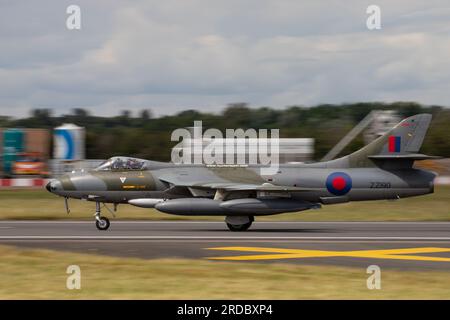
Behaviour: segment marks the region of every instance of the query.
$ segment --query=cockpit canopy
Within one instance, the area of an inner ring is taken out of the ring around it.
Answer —
[[[135,158],[127,157],[112,157],[101,164],[94,170],[101,171],[120,171],[141,170],[146,170],[146,164],[145,160]]]

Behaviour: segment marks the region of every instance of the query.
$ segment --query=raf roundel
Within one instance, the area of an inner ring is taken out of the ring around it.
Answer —
[[[347,174],[343,172],[334,172],[327,177],[326,184],[327,190],[334,195],[341,196],[346,194],[351,190],[352,186],[352,182],[351,177]]]

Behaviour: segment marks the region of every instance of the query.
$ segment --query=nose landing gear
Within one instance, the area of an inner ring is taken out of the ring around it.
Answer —
[[[97,229],[102,230],[107,230],[109,228],[110,224],[110,222],[108,218],[104,217],[99,217],[98,219],[96,216],[96,225]]]
[[[94,215],[96,220],[96,225],[97,229],[102,230],[106,230],[109,228],[110,224],[110,222],[108,218],[104,217],[101,216],[101,211],[100,202],[96,202],[96,211]]]

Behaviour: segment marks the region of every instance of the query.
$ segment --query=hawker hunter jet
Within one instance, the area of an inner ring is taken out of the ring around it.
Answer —
[[[431,120],[431,114],[421,114],[406,118],[384,135],[352,154],[330,161],[307,164],[280,164],[277,172],[270,175],[262,175],[259,165],[237,166],[214,166],[165,163],[126,157],[113,157],[94,170],[75,172],[50,181],[46,187],[49,192],[64,197],[68,213],[67,198],[74,198],[95,202],[96,206],[95,216],[97,229],[106,231],[110,225],[109,220],[101,215],[101,208],[106,207],[113,213],[105,204],[112,204],[115,210],[118,204],[127,204],[144,208],[154,208],[165,213],[189,216],[224,216],[228,228],[233,231],[245,231],[251,226],[255,216],[270,215],[319,208],[323,205],[343,203],[354,201],[396,199],[422,195],[433,193],[434,187],[433,181],[436,175],[432,172],[413,168],[414,161],[437,158],[418,153]]]

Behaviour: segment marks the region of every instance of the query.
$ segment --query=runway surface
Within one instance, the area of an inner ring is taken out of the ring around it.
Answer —
[[[264,263],[278,262],[307,264],[311,265],[326,264],[348,266],[365,266],[375,264],[381,267],[415,269],[419,270],[434,269],[450,271],[450,222],[255,222],[247,232],[230,232],[224,222],[186,221],[112,221],[110,229],[106,231],[97,230],[93,221],[0,221],[0,244],[5,244],[23,247],[42,248],[125,257],[136,257],[148,259],[159,258],[180,258],[222,260]]]

